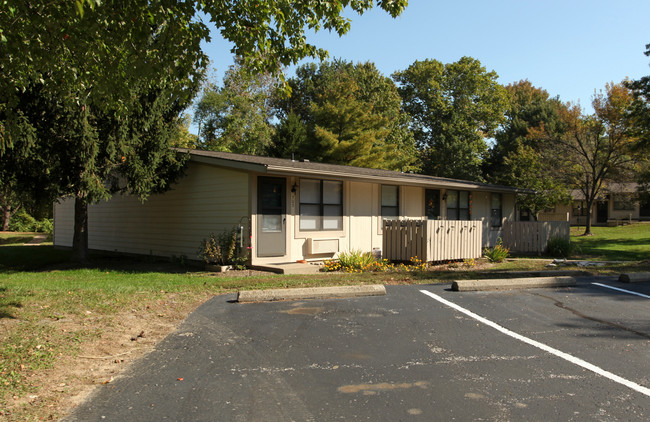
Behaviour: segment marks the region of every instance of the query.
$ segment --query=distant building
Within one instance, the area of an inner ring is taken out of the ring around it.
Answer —
[[[611,183],[601,190],[600,194],[593,203],[591,213],[591,225],[615,225],[635,221],[650,221],[650,202],[643,203],[638,200],[637,183]],[[587,217],[587,204],[583,193],[579,190],[572,190],[572,203],[568,205],[560,205],[551,210],[540,213],[539,220],[563,220],[568,219],[572,225],[585,225]]]

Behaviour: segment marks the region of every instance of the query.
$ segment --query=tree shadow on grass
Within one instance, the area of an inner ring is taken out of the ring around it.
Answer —
[[[149,273],[154,272],[178,274],[203,271],[203,266],[200,262],[187,260],[183,258],[168,258],[148,256],[128,255],[106,252],[89,252],[89,263],[83,264],[71,262],[71,250],[56,248],[51,245],[41,245],[39,246],[0,246],[0,273],[31,272],[42,272],[84,269],[95,269],[105,271],[116,271],[132,273]]]

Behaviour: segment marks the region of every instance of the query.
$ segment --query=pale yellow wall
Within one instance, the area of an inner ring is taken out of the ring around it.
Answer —
[[[250,215],[249,206],[249,175],[245,172],[228,170],[202,164],[191,163],[186,176],[167,193],[159,195],[153,195],[143,204],[134,196],[116,195],[110,200],[89,207],[89,249],[113,251],[161,256],[185,256],[189,259],[199,259],[197,255],[201,240],[208,237],[212,232],[216,234],[239,223],[240,219]],[[65,240],[71,239],[71,226],[66,225],[55,240],[55,245],[70,246]],[[66,213],[65,222],[73,209],[64,205],[54,206],[58,221]],[[245,228],[249,223],[245,218]]]
[[[502,193],[502,215],[503,221],[515,221],[515,216],[516,196],[513,194],[508,194]],[[503,239],[503,231],[501,226],[498,230],[492,229],[490,235],[489,244],[483,246],[494,246],[499,238]],[[489,222],[489,217],[487,219]]]
[[[471,219],[474,220],[482,221],[482,237],[483,235],[482,244],[485,246],[491,245],[494,240],[495,242],[498,235],[495,230],[490,227],[490,208],[491,194],[488,192],[471,192],[472,196],[472,202],[471,206],[472,212]]]
[[[302,233],[298,231],[299,193],[295,194],[295,200],[289,194],[288,201],[288,206],[289,252],[285,260],[291,262],[301,259],[313,259],[329,258],[333,256],[312,256],[306,255],[306,246],[307,238],[320,239],[339,239],[339,251],[359,250],[368,251],[382,247],[381,221],[381,184],[347,181],[344,184],[344,230],[340,232],[320,232]],[[400,186],[400,219],[422,219],[424,207],[424,189],[420,187],[410,187]],[[288,191],[294,183],[299,183],[299,179],[289,178]],[[264,263],[261,259],[257,263]]]
[[[611,219],[639,219],[640,213],[640,204],[638,201],[634,201],[634,209],[628,210],[614,210],[614,199],[612,196],[612,199],[608,201],[608,217]]]
[[[400,189],[401,193],[400,219],[424,219],[424,195],[425,189],[420,187],[415,187],[405,186]]]
[[[347,245],[347,249],[356,249],[364,251],[371,251],[374,246],[372,233],[377,231],[373,225],[373,221],[376,221],[377,207],[378,209],[376,195],[377,189],[373,189],[373,184],[367,183],[349,182],[349,222],[348,226],[350,231],[349,236],[349,241]]]

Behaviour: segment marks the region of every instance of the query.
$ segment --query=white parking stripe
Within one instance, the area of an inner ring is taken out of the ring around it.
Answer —
[[[602,287],[622,292],[642,297],[650,299],[650,296],[646,295],[636,292],[623,289],[599,283],[593,282],[591,284]]]
[[[503,327],[464,308],[435,294],[425,290],[419,290],[424,294],[462,313],[509,336],[545,351],[563,359],[600,375],[650,397],[650,388],[642,386],[603,369],[583,360],[551,347],[544,344],[521,335]]]

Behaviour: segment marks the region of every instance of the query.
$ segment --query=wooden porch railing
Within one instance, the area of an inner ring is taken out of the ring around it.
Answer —
[[[512,252],[541,254],[545,252],[547,247],[548,241],[555,236],[564,238],[570,240],[570,223],[567,221],[555,221],[519,222],[505,221],[503,227],[503,244]]]
[[[478,258],[482,257],[482,222],[477,220],[468,221],[448,220],[385,220],[383,226],[383,249],[382,254],[384,258],[396,261],[408,261],[415,256],[424,261],[440,261]]]

